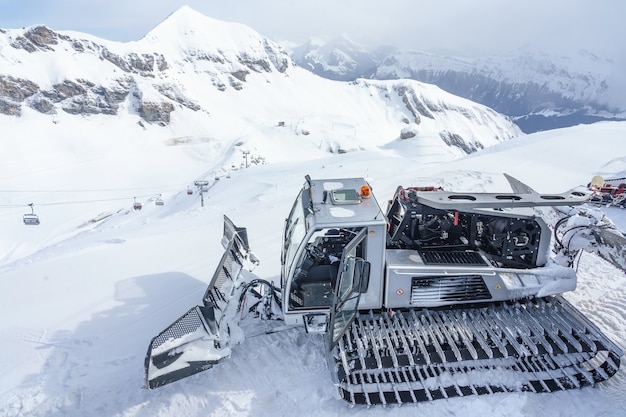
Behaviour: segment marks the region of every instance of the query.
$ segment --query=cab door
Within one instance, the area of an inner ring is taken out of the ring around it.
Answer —
[[[356,253],[358,245],[364,240],[367,235],[367,228],[363,227],[357,234],[344,248],[338,271],[338,275],[334,291],[334,295],[330,313],[329,349],[332,349],[340,338],[341,338],[356,316],[361,293],[365,291],[367,287],[369,278],[369,263],[358,257]]]

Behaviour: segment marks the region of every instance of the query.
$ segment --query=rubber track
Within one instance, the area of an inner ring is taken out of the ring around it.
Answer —
[[[617,372],[623,352],[594,325],[561,296],[469,308],[410,310],[359,314],[329,355],[330,364],[341,397],[350,403],[367,405],[421,402],[460,396],[489,394],[500,392],[549,392],[588,386],[608,379]]]

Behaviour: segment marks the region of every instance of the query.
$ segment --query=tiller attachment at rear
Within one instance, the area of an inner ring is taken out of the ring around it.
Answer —
[[[178,380],[210,368],[217,363],[230,356],[232,347],[244,339],[237,325],[238,320],[233,319],[238,309],[238,302],[229,303],[232,298],[237,302],[236,289],[240,287],[241,272],[245,269],[250,270],[259,262],[250,250],[248,243],[246,229],[236,227],[228,217],[224,216],[224,232],[222,243],[226,249],[214,273],[203,299],[203,305],[193,307],[166,329],[151,340],[145,360],[146,383],[150,390]]]

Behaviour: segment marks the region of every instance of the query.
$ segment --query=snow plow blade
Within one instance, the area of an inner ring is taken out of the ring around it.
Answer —
[[[231,355],[231,346],[241,341],[237,337],[236,320],[232,320],[237,310],[237,303],[228,303],[233,297],[239,282],[241,271],[257,264],[258,260],[250,251],[247,239],[246,229],[236,227],[228,217],[224,216],[224,232],[222,240],[225,251],[214,273],[203,298],[203,305],[193,307],[167,328],[151,340],[145,359],[145,375],[147,388],[153,389],[187,377],[210,368]]]
[[[350,328],[330,352],[329,363],[340,397],[352,404],[368,405],[413,403],[460,396],[491,394],[501,392],[550,392],[587,386],[607,380],[618,371],[623,351],[560,295],[546,298],[465,308],[422,309],[362,314],[353,321]]]

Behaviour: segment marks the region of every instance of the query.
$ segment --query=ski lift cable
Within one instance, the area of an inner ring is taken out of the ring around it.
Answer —
[[[107,192],[130,191],[138,190],[159,189],[180,189],[178,188],[189,186],[189,182],[182,182],[184,183],[170,184],[156,185],[140,187],[118,188],[105,188],[97,189],[99,188],[87,189],[57,189],[53,190],[47,189],[42,190],[38,189],[28,190],[6,190],[0,189],[0,193],[67,193],[98,192]],[[201,176],[192,181],[204,180],[205,176]]]
[[[0,188],[0,193],[72,193],[95,192],[108,192],[131,191],[137,190],[158,189],[176,189],[187,186],[187,183],[182,183],[180,184],[158,185],[142,187],[124,188],[96,189],[70,189],[62,190],[64,189],[50,190],[1,190]]]
[[[51,189],[40,190],[36,189],[30,190],[6,190],[0,189],[0,193],[73,193],[96,192],[108,192],[131,191],[137,190],[160,189],[178,189],[182,187],[189,187],[188,181],[183,183],[160,185],[156,185],[140,187],[124,188],[104,188],[100,189],[96,188],[90,189],[57,189],[49,190]]]
[[[37,206],[47,206],[66,205],[79,204],[92,203],[105,202],[118,201],[129,200],[137,198],[150,198],[155,197],[155,194],[151,193],[149,194],[145,194],[129,196],[121,197],[98,199],[76,200],[45,202],[36,203]],[[0,208],[17,208],[27,206],[30,204],[0,204]]]
[[[144,187],[107,189],[86,189],[64,190],[0,190],[0,193],[66,193],[99,192],[108,192],[131,191],[154,189],[173,189],[175,190],[187,186],[187,191],[191,190],[187,182],[182,184],[175,184]],[[116,201],[120,201],[138,198],[143,198],[154,197],[154,193],[145,194],[121,197],[83,200],[74,200],[36,203],[37,206],[48,206],[67,205],[93,203]],[[28,206],[28,204],[0,204],[0,208],[18,208]]]
[[[78,204],[93,203],[115,201],[131,200],[135,197],[139,198],[143,198],[152,197],[154,194],[148,194],[144,195],[129,197],[123,197],[104,199],[80,200],[66,201],[62,201],[43,203],[37,203],[36,206],[46,206],[67,205]],[[29,204],[12,204],[10,205],[0,205],[0,208],[17,208],[31,205]]]

